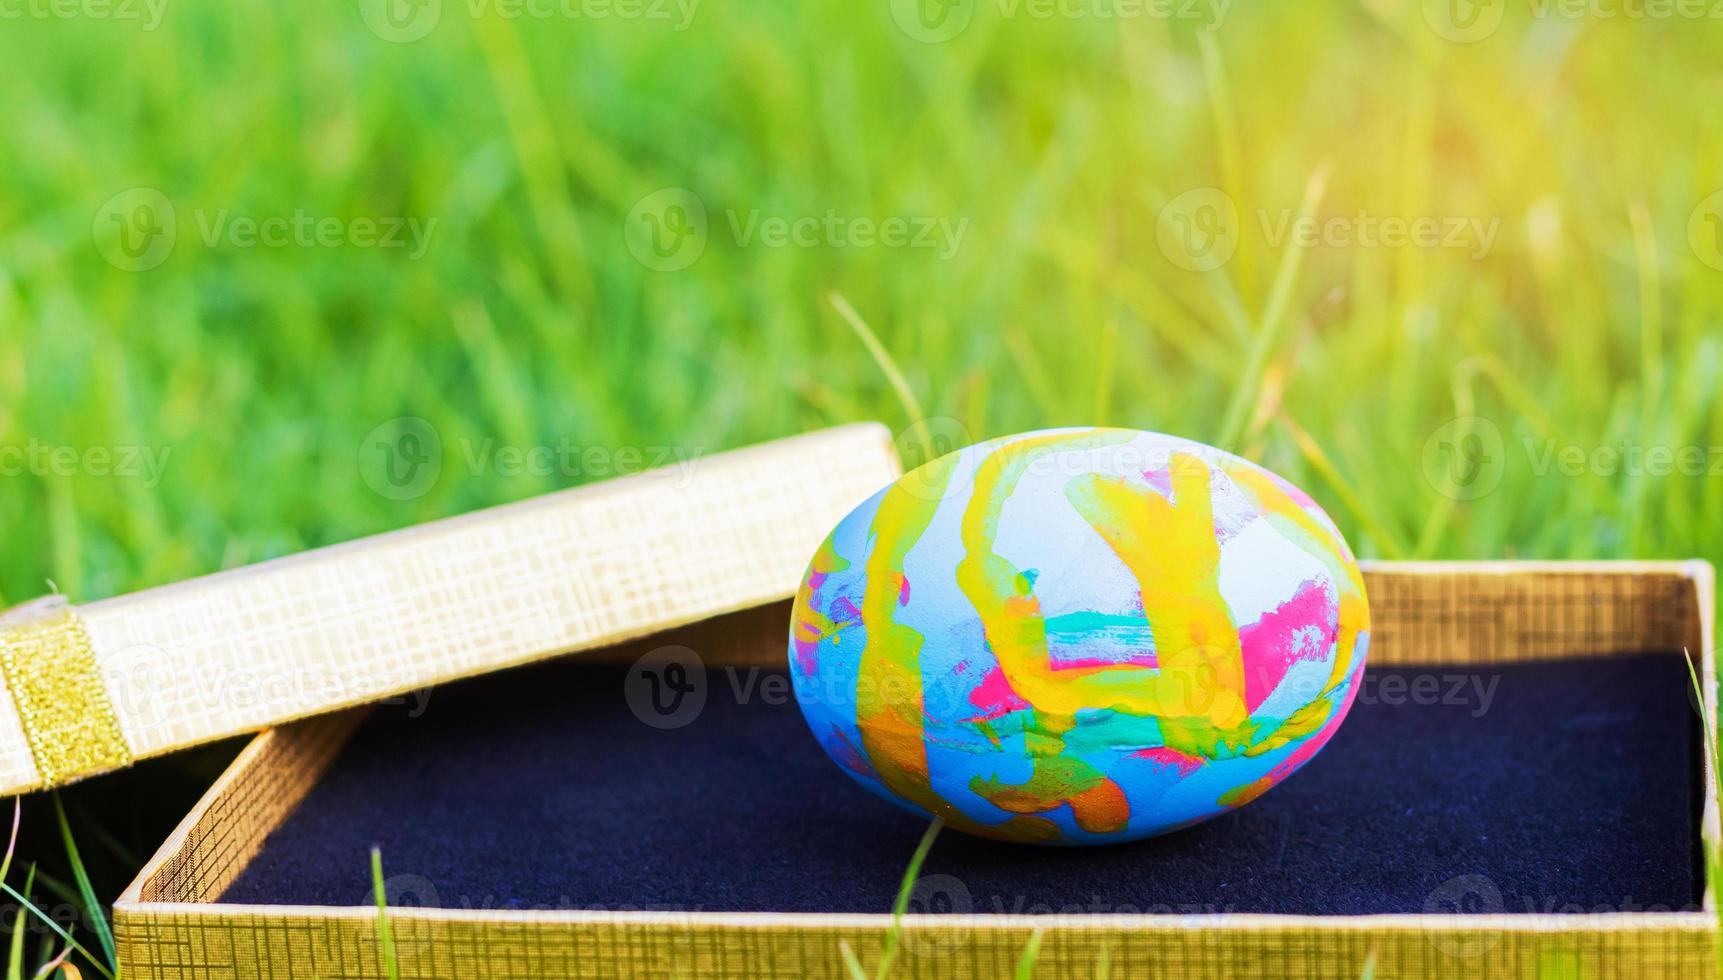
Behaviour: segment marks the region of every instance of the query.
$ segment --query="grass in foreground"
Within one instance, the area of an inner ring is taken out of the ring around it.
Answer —
[[[380,849],[373,848],[371,852],[371,871],[375,903],[378,911],[378,923],[377,928],[379,957],[388,980],[400,980],[398,954],[388,913],[385,880],[383,875]]]
[[[1723,770],[1719,770],[1719,761],[1723,756],[1723,743],[1715,721],[1708,713],[1706,692],[1698,671],[1695,667],[1691,650],[1686,652],[1691,684],[1700,716],[1704,759],[1707,771],[1713,781],[1713,787],[1719,798],[1723,800]],[[1720,898],[1719,892],[1723,890],[1723,842],[1706,835],[1704,843],[1706,879],[1709,896],[1715,901]],[[1718,975],[1723,978],[1723,901],[1718,901],[1717,914],[1716,948],[1718,961]]]
[[[66,857],[78,884],[76,893],[61,888],[63,898],[72,901],[81,921],[89,924],[98,939],[103,956],[95,955],[64,926],[34,903],[32,896],[38,875],[34,863],[29,867],[21,892],[7,881],[19,841],[23,800],[15,797],[13,821],[4,857],[0,859],[0,888],[17,906],[10,925],[5,980],[21,980],[25,977],[42,980],[58,974],[66,980],[83,980],[79,962],[106,980],[116,980],[119,970],[106,910],[95,897],[85,866],[78,852],[64,808],[57,792],[52,795]],[[34,969],[26,971],[26,942],[34,926],[43,931]],[[53,952],[56,938],[60,945],[58,953]]]

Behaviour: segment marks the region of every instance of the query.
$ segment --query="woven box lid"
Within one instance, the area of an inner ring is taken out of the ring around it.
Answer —
[[[10,794],[62,784],[186,747],[551,656],[603,646],[791,596],[818,543],[845,514],[900,473],[888,431],[869,424],[843,427],[704,458],[689,469],[649,472],[83,606],[53,596],[0,615],[0,666],[9,696],[0,698],[0,793]]]

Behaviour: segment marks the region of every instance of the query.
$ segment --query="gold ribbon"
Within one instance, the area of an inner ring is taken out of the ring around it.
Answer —
[[[90,639],[75,610],[61,601],[43,607],[47,611],[15,623],[0,623],[0,669],[11,692],[44,789],[81,777],[126,766],[133,761],[101,676]]]

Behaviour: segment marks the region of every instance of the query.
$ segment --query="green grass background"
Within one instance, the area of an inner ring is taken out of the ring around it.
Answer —
[[[834,423],[879,418],[900,432],[916,421],[829,297],[839,293],[881,338],[937,430],[975,439],[1055,424],[1108,423],[1225,442],[1309,488],[1367,558],[1694,557],[1723,552],[1723,478],[1586,464],[1576,473],[1538,464],[1550,447],[1710,448],[1722,443],[1723,276],[1689,240],[1697,209],[1723,186],[1723,22],[1539,15],[1532,0],[1512,0],[1500,31],[1472,45],[1442,39],[1415,2],[1234,0],[1224,19],[1009,16],[1010,0],[986,0],[956,39],[926,44],[900,29],[889,3],[701,2],[685,31],[664,20],[473,16],[466,0],[447,0],[434,30],[411,44],[380,39],[351,2],[168,4],[158,27],[94,16],[0,19],[0,104],[0,447],[147,447],[170,455],[161,483],[89,473],[0,475],[0,599],[14,604],[54,588],[81,602],[545,492],[599,475],[589,471],[518,477],[464,466],[461,445],[657,447],[705,453]],[[1273,245],[1257,217],[1297,210],[1316,174],[1328,175],[1316,215],[1500,220],[1495,246],[1481,259],[1469,250]],[[735,239],[727,213],[936,217],[969,222],[961,250],[769,246]],[[227,214],[436,219],[428,251],[205,243],[198,222]],[[1224,189],[1243,214],[1239,253],[1216,272],[1187,272],[1161,250],[1156,221],[1168,199],[1203,186]],[[661,187],[688,188],[709,209],[710,240],[696,263],[672,273],[646,268],[624,243],[630,209]],[[408,501],[379,495],[364,478],[363,438],[401,415],[427,419],[448,453],[436,484]],[[172,254],[148,272],[117,270],[99,250],[103,202],[137,186],[166,194],[180,226]],[[112,838],[106,898],[188,801],[170,792],[158,813],[113,789],[69,798],[79,830]],[[1477,417],[1503,437],[1484,464],[1493,492],[1456,501],[1428,464],[1457,417]],[[213,763],[173,762],[126,786],[196,786]]]

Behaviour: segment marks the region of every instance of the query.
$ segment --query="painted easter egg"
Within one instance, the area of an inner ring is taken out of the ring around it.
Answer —
[[[1192,441],[1133,430],[1071,428],[992,440],[932,461],[876,494],[845,518],[817,551],[794,603],[789,652],[795,695],[818,742],[845,772],[878,795],[972,834],[1013,841],[1077,845],[1128,841],[1176,830],[1248,803],[1308,762],[1338,729],[1362,683],[1370,616],[1359,567],[1335,525],[1308,495],[1255,463]]]

